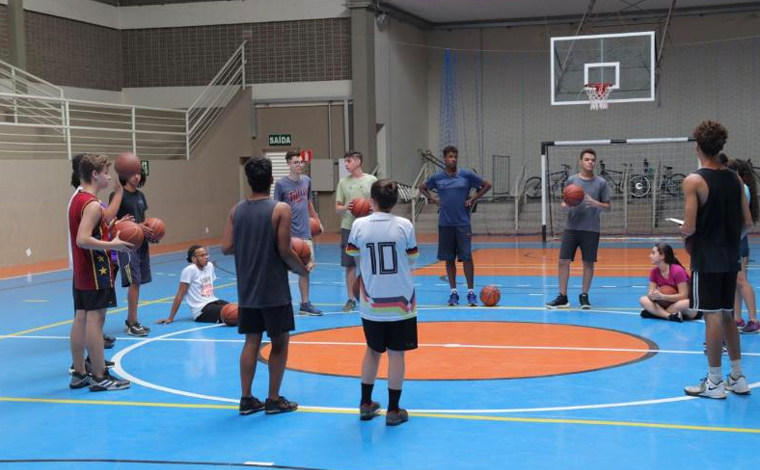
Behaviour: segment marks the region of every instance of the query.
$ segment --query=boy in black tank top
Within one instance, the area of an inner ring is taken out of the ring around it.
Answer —
[[[226,256],[234,253],[238,288],[238,300],[239,308],[238,331],[246,336],[240,360],[240,376],[242,392],[239,409],[240,414],[245,415],[264,410],[268,415],[296,410],[298,404],[278,395],[288,357],[289,331],[295,330],[287,268],[304,277],[309,271],[291,248],[291,210],[288,204],[275,202],[270,197],[270,187],[273,182],[271,161],[263,157],[254,157],[244,165],[246,176],[252,191],[252,195],[234,206],[230,212],[224,231],[221,247]],[[263,331],[266,331],[271,341],[271,350],[269,360],[269,387],[267,400],[263,403],[252,395],[252,388]]]
[[[693,132],[697,142],[696,151],[702,167],[687,177],[683,184],[685,213],[681,233],[687,237],[686,244],[691,256],[692,283],[690,297],[690,309],[704,314],[706,329],[706,352],[708,359],[708,375],[697,385],[684,388],[687,395],[718,399],[726,398],[726,390],[739,394],[749,394],[750,390],[741,368],[741,353],[738,329],[733,319],[733,309],[737,275],[739,268],[739,249],[740,239],[752,225],[748,203],[739,178],[733,171],[725,169],[717,157],[727,139],[727,131],[719,122],[703,121]],[[722,380],[722,346],[724,338],[728,349],[731,370],[725,381]]]

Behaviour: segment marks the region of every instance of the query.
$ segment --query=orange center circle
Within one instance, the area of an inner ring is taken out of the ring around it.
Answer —
[[[419,348],[406,353],[406,380],[466,380],[540,377],[576,373],[620,366],[648,358],[656,352],[657,346],[647,340],[624,332],[581,326],[538,323],[504,322],[419,322],[418,327]],[[288,369],[314,373],[356,377],[360,376],[362,360],[366,346],[362,326],[355,326],[302,333],[292,336],[289,350]],[[387,355],[383,355],[378,376],[385,379],[387,370]],[[268,361],[270,347],[269,343],[260,351],[263,358]]]

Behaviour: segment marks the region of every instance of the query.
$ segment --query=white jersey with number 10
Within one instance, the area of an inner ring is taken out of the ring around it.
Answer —
[[[378,212],[356,220],[353,224],[346,248],[346,253],[352,256],[360,256],[359,269],[363,285],[360,295],[360,315],[366,319],[376,321],[395,321],[404,320],[416,316],[416,297],[411,270],[411,263],[419,255],[413,227],[409,220],[387,213]]]

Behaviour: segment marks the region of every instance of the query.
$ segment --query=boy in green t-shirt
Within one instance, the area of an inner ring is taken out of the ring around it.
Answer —
[[[356,309],[356,299],[354,299],[352,287],[356,277],[356,266],[354,258],[344,253],[352,225],[355,219],[351,212],[353,205],[351,201],[356,198],[370,199],[370,192],[372,184],[378,180],[375,176],[366,174],[362,171],[363,155],[356,151],[348,151],[344,157],[344,165],[349,174],[338,182],[336,193],[336,212],[342,216],[341,227],[341,264],[345,269],[347,295],[348,299],[342,310],[348,312]]]

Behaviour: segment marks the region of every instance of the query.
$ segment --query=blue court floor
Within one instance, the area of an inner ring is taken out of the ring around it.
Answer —
[[[427,349],[445,347],[452,356],[473,348],[502,351],[495,359],[521,353],[521,344],[465,344],[468,324],[498,324],[507,329],[525,324],[585,327],[642,341],[648,349],[642,359],[591,371],[526,378],[409,380],[403,385],[402,405],[410,410],[410,422],[398,427],[385,427],[383,416],[367,423],[358,420],[359,378],[312,371],[287,370],[281,393],[300,404],[298,412],[282,415],[238,415],[239,390],[238,361],[242,340],[235,328],[194,323],[184,303],[173,325],[153,324],[168,314],[185,261],[183,252],[153,256],[153,282],[142,287],[139,318],[153,329],[145,339],[125,335],[126,289],[118,289],[119,307],[108,311],[105,331],[118,339],[106,355],[116,362],[114,373],[133,381],[127,391],[98,393],[68,389],[70,357],[68,338],[72,314],[71,275],[68,270],[0,280],[0,467],[17,469],[114,469],[250,467],[339,470],[558,468],[672,469],[686,466],[752,468],[760,464],[760,411],[755,396],[730,395],[723,401],[685,397],[682,387],[696,383],[708,370],[702,348],[704,325],[701,321],[680,324],[640,318],[637,300],[647,286],[646,277],[597,277],[591,290],[592,310],[547,310],[542,305],[557,294],[557,278],[527,275],[488,276],[476,274],[476,285],[498,284],[503,295],[497,308],[444,307],[449,288],[439,276],[416,276],[420,322],[457,324],[443,344],[428,344],[421,328],[419,354],[423,359]],[[338,245],[320,244],[316,246],[317,267],[312,276],[312,302],[325,311],[324,317],[297,316],[292,350],[312,347],[297,336],[323,330],[329,335],[361,324],[358,313],[342,313],[345,291]],[[527,348],[547,349],[571,362],[578,350],[591,357],[626,352],[626,347],[576,345],[569,336],[565,345],[534,338]],[[211,246],[211,256],[217,267],[216,296],[233,302],[237,299],[232,260]],[[742,335],[743,369],[755,393],[760,382],[760,335]],[[474,244],[475,249],[494,248],[543,250],[557,245],[520,241]],[[266,396],[267,367],[259,364],[253,393]],[[435,262],[436,245],[422,244],[418,267]],[[373,398],[387,406],[386,382],[378,380]],[[601,247],[650,248],[649,241],[605,244]],[[576,306],[580,277],[570,279],[570,299]],[[474,368],[499,367],[485,352]],[[336,361],[347,346],[363,348],[362,344],[342,344],[333,348]],[[547,365],[538,362],[518,365],[541,371]],[[760,275],[754,262],[749,269],[751,282]],[[297,278],[291,275],[294,300],[298,300]]]

